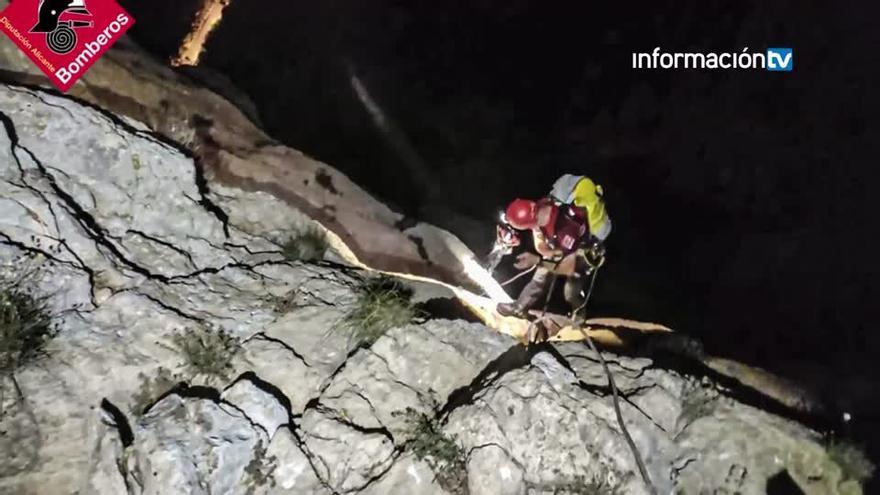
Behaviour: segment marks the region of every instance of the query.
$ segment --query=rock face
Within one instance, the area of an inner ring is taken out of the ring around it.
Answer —
[[[116,118],[68,99],[26,88],[0,87],[0,259],[5,274],[32,271],[32,285],[46,296],[60,332],[49,345],[49,356],[14,372],[16,390],[4,376],[0,424],[0,492],[69,494],[266,493],[647,493],[617,423],[605,377],[595,355],[578,343],[526,348],[480,324],[434,319],[390,330],[370,347],[357,347],[338,324],[357,303],[358,270],[327,262],[306,263],[284,259],[281,245],[289,234],[312,220],[269,194],[204,183],[192,159],[134,121]],[[608,356],[622,395],[621,412],[660,493],[763,493],[771,481],[783,477],[807,493],[858,493],[859,489],[828,456],[815,431],[724,397],[713,384],[658,367],[648,359]],[[212,378],[193,373],[184,356],[179,337],[221,332],[241,340],[225,371]],[[413,448],[420,436],[424,446],[457,444],[461,462],[437,463],[449,450],[426,454]],[[413,417],[427,418],[437,429],[413,429]]]
[[[332,167],[276,142],[256,125],[250,103],[232,89],[223,91],[236,105],[195,82],[200,79],[216,83],[219,77],[198,72],[176,72],[152,58],[127,38],[123,39],[99,59],[84,77],[71,88],[70,95],[142,123],[158,137],[171,141],[193,156],[201,170],[215,182],[249,190],[268,192],[288,203],[334,232],[358,260],[376,269],[427,276],[458,284],[469,283],[461,264],[462,258],[473,255],[467,247],[447,231],[406,217],[379,201]],[[0,45],[0,80],[23,84],[48,86],[48,81],[13,44]],[[0,0],[0,9],[9,2]]]

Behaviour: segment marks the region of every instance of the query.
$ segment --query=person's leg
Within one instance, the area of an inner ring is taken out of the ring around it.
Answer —
[[[498,312],[504,316],[524,316],[525,312],[539,302],[541,297],[545,293],[551,271],[543,266],[539,265],[535,270],[531,280],[523,289],[520,293],[516,301],[512,303],[504,303],[498,304],[497,308]]]
[[[587,285],[592,268],[585,258],[583,253],[579,251],[576,261],[575,273],[567,278],[564,288],[564,295],[566,302],[571,306],[572,317],[577,312],[582,312],[582,308],[585,302]]]
[[[575,275],[568,277],[564,286],[564,296],[566,301],[571,307],[572,311],[573,311],[582,306],[585,301],[585,290],[587,277],[580,274],[575,274]]]

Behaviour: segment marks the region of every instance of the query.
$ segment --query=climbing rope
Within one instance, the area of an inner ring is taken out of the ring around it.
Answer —
[[[505,286],[528,274],[532,272],[536,269],[538,265],[536,264],[532,266],[532,267],[522,271],[518,274],[500,284],[501,286]]]
[[[594,266],[591,262],[592,270],[590,277],[590,282],[582,303],[577,308],[573,310],[571,318],[573,324],[577,325],[589,348],[598,356],[612,392],[613,405],[618,424],[629,447],[634,457],[640,474],[650,493],[657,494],[641,455],[624,422],[620,406],[619,392],[610,369],[605,359],[586,330],[578,322],[580,312],[585,309],[592,295],[599,269],[604,263],[605,259],[602,255]],[[553,269],[551,282],[547,292],[541,314],[536,320],[530,323],[526,334],[528,343],[532,341],[532,329],[540,322],[545,320],[547,310],[558,276],[556,270],[562,261],[558,260]],[[537,265],[531,269],[523,272],[507,282],[511,282],[517,278],[535,269]]]
[[[621,411],[619,401],[619,392],[611,372],[603,355],[599,350],[590,336],[583,326],[578,327],[585,338],[588,345],[595,354],[597,354],[602,365],[612,392],[613,404],[618,424],[633,455],[643,481],[651,493],[656,495],[657,491],[652,482],[641,455],[624,422]],[[591,296],[600,264],[592,271],[589,287],[582,304],[573,312],[572,321],[577,324],[578,313],[585,308]]]
[[[619,392],[610,369],[605,359],[586,330],[578,322],[579,313],[587,306],[592,294],[599,269],[604,263],[605,259],[604,254],[601,254],[597,263],[594,264],[588,260],[592,268],[590,276],[590,282],[582,303],[572,312],[571,319],[574,325],[577,325],[589,348],[598,356],[612,392],[613,405],[617,422],[632,453],[643,481],[651,494],[656,495],[657,491],[651,480],[641,455],[624,422],[620,406]],[[527,344],[532,342],[532,331],[539,322],[545,321],[547,309],[558,277],[556,271],[562,260],[561,259],[554,264],[551,282],[548,289],[540,316],[529,324],[526,334]],[[531,268],[523,271],[501,285],[506,285],[535,270],[538,266],[537,264]]]

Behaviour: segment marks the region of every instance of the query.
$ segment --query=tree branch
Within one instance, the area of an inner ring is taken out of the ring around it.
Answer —
[[[196,16],[189,32],[181,44],[177,55],[171,61],[172,66],[193,66],[198,65],[201,53],[210,34],[221,20],[223,11],[232,0],[203,0],[202,5]]]

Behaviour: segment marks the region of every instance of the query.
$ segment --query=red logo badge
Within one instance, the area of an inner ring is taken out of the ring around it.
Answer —
[[[91,66],[107,50],[134,24],[134,19],[113,0],[89,0],[88,9],[84,0],[16,0],[0,13],[0,28],[50,79],[56,87],[66,92]]]

